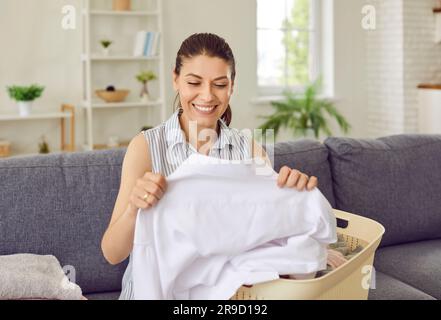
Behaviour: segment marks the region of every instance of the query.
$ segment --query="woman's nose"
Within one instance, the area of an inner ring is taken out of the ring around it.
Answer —
[[[206,85],[204,86],[203,86],[201,91],[200,93],[200,97],[203,101],[208,102],[212,101],[213,97],[212,89],[210,85]]]

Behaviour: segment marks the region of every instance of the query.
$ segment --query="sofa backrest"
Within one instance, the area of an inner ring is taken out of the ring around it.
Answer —
[[[75,268],[76,283],[83,289],[83,293],[88,293],[120,290],[122,277],[127,265],[127,261],[116,266],[109,265],[103,257],[100,246],[102,237],[108,225],[119,188],[122,161],[126,149],[43,155],[0,160],[0,255],[22,253],[51,254],[57,257],[63,267],[69,265]],[[298,169],[308,174],[317,176],[319,180],[319,188],[333,206],[334,201],[330,171],[327,161],[328,150],[319,142],[303,141],[280,143],[269,149],[275,151],[274,161],[277,173],[284,164]]]
[[[121,290],[121,279],[127,262],[114,267],[105,261],[100,248],[101,238],[108,225],[119,187],[121,167],[124,151],[119,150],[45,155],[0,160],[0,255],[20,253],[51,254],[58,258],[62,266],[74,266],[75,280],[85,293]]]
[[[329,138],[324,142],[329,150],[329,159],[331,167],[336,208],[371,218],[381,223],[386,229],[381,245],[383,246],[423,240],[441,238],[441,135],[398,135],[375,139]]]
[[[328,151],[324,144],[311,139],[301,139],[299,140],[276,143],[275,145],[269,145],[266,148],[268,155],[273,161],[274,170],[278,173],[282,166],[286,165],[291,168],[297,169],[310,176],[316,176],[318,179],[318,188],[327,199],[333,208],[335,205],[331,174],[328,158]]]

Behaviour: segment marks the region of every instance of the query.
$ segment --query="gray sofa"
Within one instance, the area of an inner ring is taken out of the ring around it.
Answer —
[[[365,139],[329,138],[323,144],[310,140],[301,140],[276,144],[270,154],[274,156],[274,167],[277,172],[284,164],[318,177],[320,189],[334,208],[369,217],[383,224],[386,230],[375,260],[375,289],[370,290],[369,299],[441,299],[441,135],[398,135],[372,140]],[[11,158],[0,160],[0,256],[18,253],[54,254],[63,266],[70,265],[75,268],[75,280],[81,287],[85,296],[90,299],[117,299],[121,288],[121,279],[128,261],[113,267],[104,260],[100,247],[100,241],[109,221],[119,186],[121,165],[125,149]]]

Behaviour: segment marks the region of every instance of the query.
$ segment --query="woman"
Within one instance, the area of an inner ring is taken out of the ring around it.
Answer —
[[[194,34],[185,40],[177,54],[175,69],[173,71],[173,85],[179,100],[179,109],[164,123],[152,129],[144,131],[132,139],[127,149],[122,166],[121,184],[110,223],[102,239],[102,251],[108,262],[114,265],[123,261],[130,255],[133,245],[136,216],[139,208],[144,209],[154,206],[162,197],[168,188],[165,177],[171,174],[190,154],[197,152],[210,156],[226,159],[247,159],[251,157],[263,157],[269,164],[269,159],[261,146],[238,131],[228,127],[232,117],[229,101],[233,92],[235,76],[235,60],[232,52],[225,40],[213,34]],[[317,186],[317,178],[309,176],[285,166],[279,172],[277,186],[310,190]],[[131,266],[130,262],[123,278],[123,286],[120,299],[129,299],[133,297],[131,278]],[[207,143],[201,136],[210,138]]]

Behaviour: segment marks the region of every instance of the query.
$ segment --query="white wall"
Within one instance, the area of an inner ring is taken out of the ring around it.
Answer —
[[[352,127],[351,131],[346,135],[351,137],[358,138],[365,137],[367,133],[366,115],[367,103],[366,80],[366,40],[367,32],[361,26],[362,15],[361,10],[366,1],[360,0],[334,0],[334,78],[335,96],[338,110],[344,115]],[[338,128],[334,121],[332,128],[335,137],[344,135]]]
[[[81,27],[79,16],[77,30],[65,30],[61,28],[61,6],[68,4],[76,6],[80,15],[80,0],[1,0],[0,5],[0,38],[5,45],[0,52],[0,112],[12,112],[15,105],[6,94],[5,86],[12,84],[29,84],[34,82],[43,83],[47,87],[44,96],[35,102],[35,109],[44,110],[58,110],[61,103],[66,102],[78,105],[81,100],[81,65],[79,57],[81,52]],[[239,128],[255,128],[262,122],[255,115],[266,114],[272,110],[269,105],[258,105],[251,102],[257,95],[256,84],[256,7],[255,0],[225,0],[221,2],[213,0],[163,0],[164,18],[164,36],[167,101],[168,114],[172,113],[172,104],[174,97],[171,82],[171,74],[174,64],[176,53],[182,41],[191,34],[197,32],[213,32],[225,37],[234,51],[237,64],[236,89],[232,99],[233,117],[232,126]],[[335,62],[334,89],[338,108],[346,117],[353,127],[350,136],[361,137],[366,135],[365,50],[365,32],[360,28],[362,0],[336,0],[334,7],[333,27],[335,31],[333,58]],[[45,134],[54,150],[59,147],[59,123],[55,120],[37,122],[0,122],[0,137],[16,142],[17,152],[36,152],[39,135]],[[129,116],[124,117],[122,122],[116,111],[101,124],[103,130],[111,128],[129,136],[139,128],[133,126]],[[77,132],[76,138],[79,145],[84,140],[84,124],[82,116],[78,111]],[[335,135],[342,135],[333,123],[331,127]],[[293,139],[286,133],[281,135],[279,140]]]
[[[5,87],[13,84],[26,85],[37,83],[45,85],[46,89],[42,97],[35,101],[34,110],[39,111],[59,111],[61,103],[66,102],[77,104],[81,99],[81,65],[79,57],[81,50],[81,35],[79,30],[69,31],[61,29],[62,6],[69,4],[79,6],[80,0],[42,0],[38,1],[28,0],[1,0],[0,5],[0,38],[2,43],[0,51],[0,113],[7,113],[17,112],[15,102],[10,99]],[[26,121],[15,122],[0,122],[0,137],[13,142],[13,152],[38,152],[38,140],[41,134],[45,134],[51,146],[59,150],[59,120]]]
[[[368,117],[369,137],[375,137],[403,133],[418,133],[418,99],[417,84],[424,82],[431,82],[441,70],[441,45],[434,43],[435,24],[432,9],[438,1],[430,0],[407,1],[399,0],[372,0],[368,2],[377,8],[377,30],[369,32],[367,39],[368,56],[367,60],[368,92]]]
[[[433,7],[437,6],[441,2],[434,0],[421,0],[417,1],[404,1],[403,13],[404,21],[404,61],[403,59],[404,68],[404,132],[409,133],[418,133],[418,92],[417,85],[421,83],[431,82],[441,75],[441,45],[434,42],[435,34],[435,17],[432,11]]]

